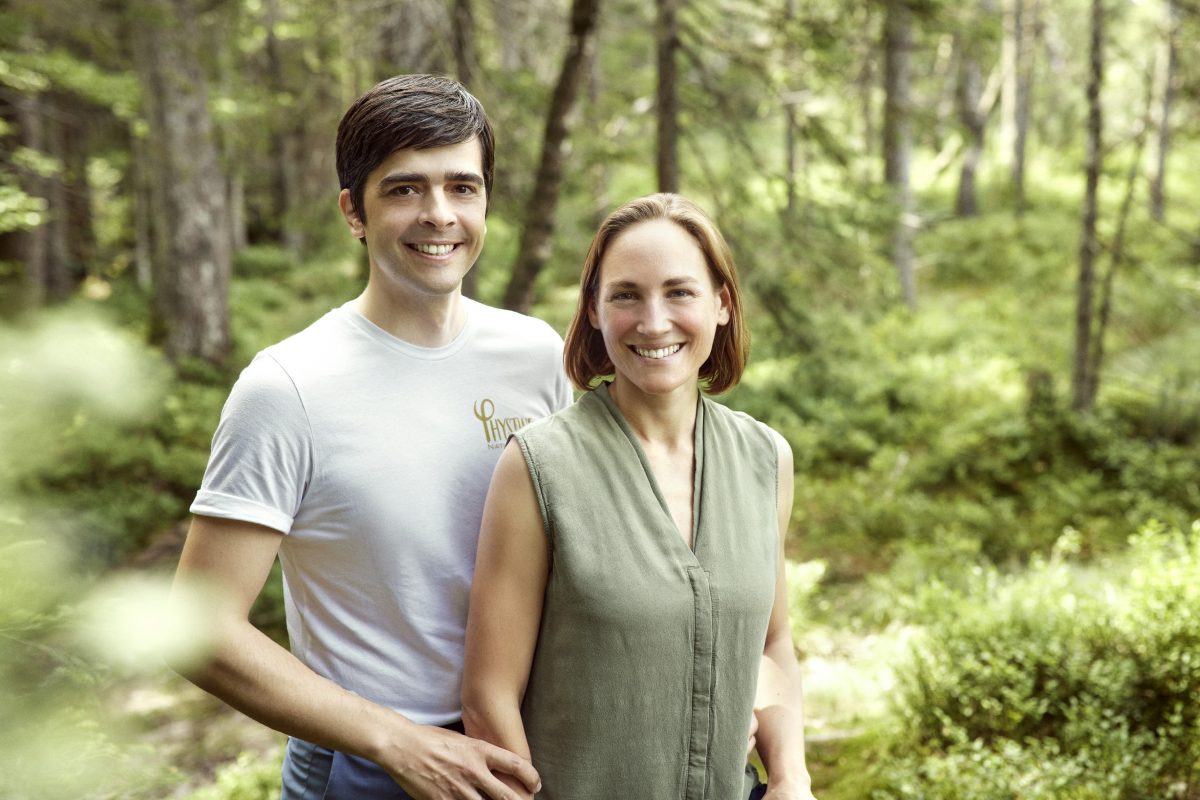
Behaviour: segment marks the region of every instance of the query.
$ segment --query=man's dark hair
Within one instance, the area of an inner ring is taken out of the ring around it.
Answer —
[[[336,143],[336,166],[341,188],[348,189],[353,206],[361,221],[366,224],[363,196],[367,176],[395,151],[408,148],[423,149],[457,144],[478,138],[481,147],[483,176],[487,201],[490,206],[494,168],[494,131],[481,103],[458,82],[446,77],[423,74],[396,75],[377,84],[357,99],[345,113],[338,127]]]

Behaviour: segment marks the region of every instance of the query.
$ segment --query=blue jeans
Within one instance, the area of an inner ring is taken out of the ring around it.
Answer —
[[[293,737],[289,738],[282,768],[281,800],[323,800],[327,787],[334,754],[332,751]]]
[[[413,800],[385,770],[367,759],[327,749],[295,738],[290,738],[283,765],[281,800]],[[461,723],[452,723],[442,727],[462,733],[463,729]]]
[[[748,800],[760,800],[765,794],[767,790],[767,785],[760,782],[757,770],[753,765],[748,764],[746,768],[745,788],[748,790]]]

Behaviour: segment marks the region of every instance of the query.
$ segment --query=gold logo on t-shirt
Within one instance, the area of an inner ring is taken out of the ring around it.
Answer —
[[[489,448],[498,449],[504,446],[509,436],[519,430],[532,421],[532,417],[496,417],[495,404],[490,398],[485,398],[474,403],[474,415],[482,423],[486,442]]]

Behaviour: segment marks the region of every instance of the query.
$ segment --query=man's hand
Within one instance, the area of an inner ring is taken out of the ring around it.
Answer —
[[[417,800],[529,800],[541,787],[540,779],[532,764],[515,754],[486,742],[433,726],[414,726],[411,736],[392,757],[381,761],[401,786]],[[511,788],[494,773],[512,777],[514,786],[524,786],[527,791]]]
[[[752,713],[751,716],[747,748],[747,760],[749,760],[756,747],[757,742],[756,738],[759,726],[757,714]]]

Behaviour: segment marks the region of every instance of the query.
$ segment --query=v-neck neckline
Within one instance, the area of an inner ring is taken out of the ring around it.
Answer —
[[[698,393],[693,435],[692,516],[691,545],[684,541],[656,477],[649,459],[636,434],[608,391],[611,383],[605,382],[593,391],[602,401],[630,444],[643,469],[644,476],[669,526],[672,539],[694,559],[698,559],[701,525],[701,506],[704,466],[703,434],[705,417],[703,396]]]

